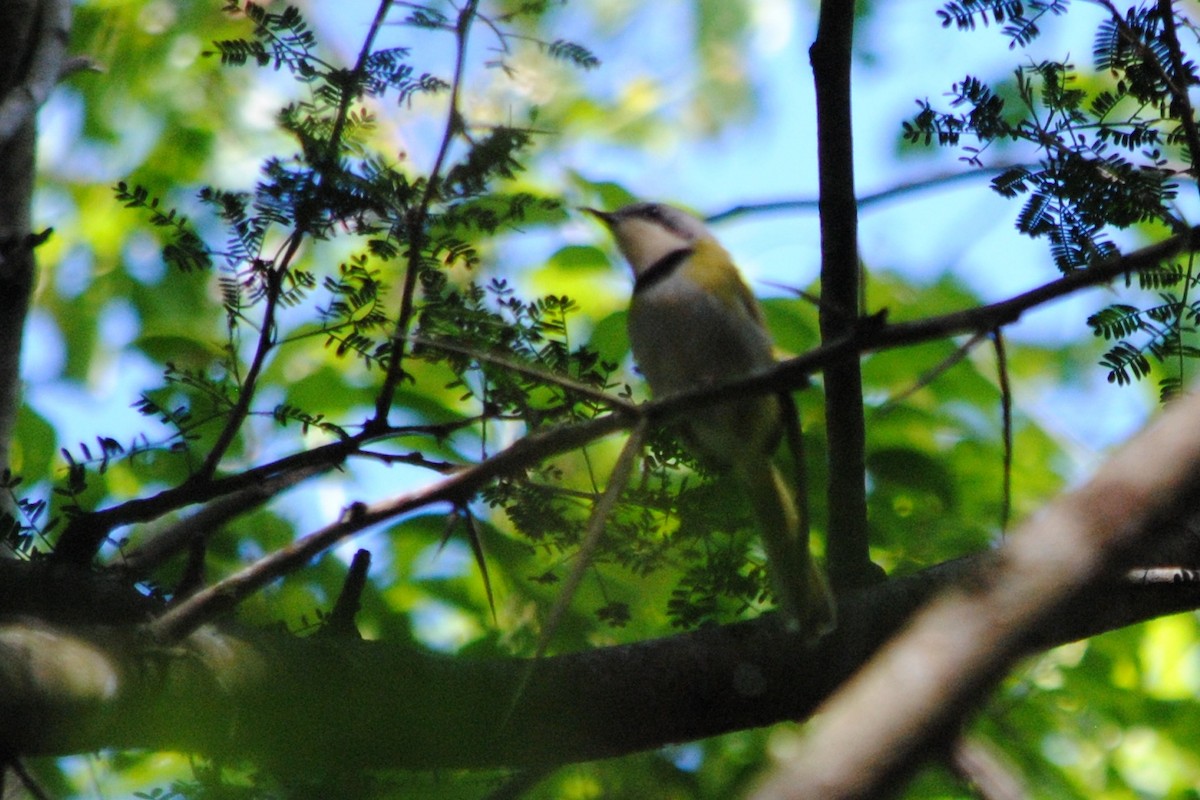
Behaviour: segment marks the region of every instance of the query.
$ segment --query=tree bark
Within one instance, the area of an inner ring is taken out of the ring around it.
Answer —
[[[23,328],[33,281],[34,265],[32,250],[26,244],[31,234],[31,202],[34,179],[34,160],[36,129],[34,116],[28,113],[6,137],[0,138],[0,470],[9,466],[11,442],[20,400],[19,367]],[[33,32],[36,28],[38,0],[15,0],[0,6],[0,29],[7,32],[5,46],[0,54],[0,102],[14,95],[19,89],[26,67]]]
[[[35,278],[34,248],[38,242],[32,231],[31,205],[35,179],[36,111],[58,79],[64,61],[70,10],[68,0],[8,0],[0,5],[0,30],[5,32],[4,48],[0,52],[0,471],[10,468],[12,442],[21,400],[19,369],[24,326]],[[9,500],[0,495],[0,512],[14,513]]]

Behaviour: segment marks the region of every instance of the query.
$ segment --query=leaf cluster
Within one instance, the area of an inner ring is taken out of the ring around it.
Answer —
[[[120,203],[144,216],[162,244],[164,260],[180,273],[211,274],[225,318],[225,341],[178,361],[167,358],[160,386],[141,392],[133,407],[166,431],[161,436],[140,434],[128,448],[105,436],[100,459],[64,451],[64,477],[54,496],[81,529],[87,529],[107,489],[92,476],[105,474],[110,461],[150,453],[168,456],[174,468],[157,461],[160,480],[174,474],[180,481],[161,502],[160,515],[190,504],[228,459],[248,453],[248,419],[258,417],[308,433],[315,429],[344,442],[396,437],[421,429],[430,447],[444,455],[447,432],[458,429],[486,455],[497,426],[517,426],[516,433],[592,417],[607,407],[595,398],[608,389],[615,366],[569,338],[575,302],[559,294],[524,300],[502,281],[478,282],[469,275],[483,262],[485,241],[521,222],[557,213],[558,202],[514,189],[534,134],[514,126],[474,127],[457,105],[456,76],[439,76],[417,69],[405,47],[378,48],[347,68],[323,60],[315,38],[299,9],[230,2],[225,9],[253,23],[251,35],[215,42],[213,53],[227,67],[266,66],[294,79],[303,98],[286,104],[276,119],[295,144],[294,152],[265,159],[253,189],[237,191],[208,186],[198,191],[199,223],[167,205],[151,188],[122,180],[114,191]],[[259,383],[272,364],[326,357],[353,357],[371,376],[376,417],[365,422],[345,415],[362,411],[336,397],[300,392],[264,398]],[[417,94],[440,96],[449,103],[442,157],[427,172],[406,161],[384,158],[373,145],[376,112],[387,101],[404,112]],[[386,420],[397,381],[419,382],[426,397],[444,396],[440,425],[394,427]],[[553,471],[515,481],[524,487],[510,496],[501,483],[487,500],[550,529],[549,517],[533,499],[537,480],[557,481]],[[452,35],[461,46],[466,33],[433,8],[411,7],[404,23]],[[550,56],[590,69],[597,61],[585,48],[560,40],[542,48]],[[5,537],[26,551],[42,506],[20,506],[30,519],[13,525]],[[356,250],[330,267],[311,255],[321,243],[348,238]],[[412,455],[406,461],[444,470],[448,462]],[[646,562],[634,546],[619,558],[627,564]],[[611,603],[605,617],[615,625],[627,616]],[[578,541],[566,525],[559,542]],[[498,19],[488,25],[503,41]]]
[[[1011,166],[992,180],[992,188],[1003,197],[1024,199],[1015,227],[1028,236],[1046,239],[1056,266],[1065,274],[1117,255],[1111,232],[1143,225],[1178,230],[1186,226],[1174,206],[1180,172],[1191,172],[1197,140],[1195,116],[1187,92],[1200,81],[1194,61],[1186,55],[1176,32],[1187,20],[1163,15],[1162,4],[1140,3],[1121,13],[1111,5],[1094,38],[1093,61],[1095,72],[1086,89],[1073,64],[1048,59],[1018,68],[1010,85],[1000,90],[971,75],[952,85],[948,111],[937,110],[928,100],[918,102],[920,112],[904,125],[904,136],[909,142],[964,147],[964,162],[982,167],[984,152],[994,145],[1022,144],[1036,152],[1036,163]],[[1173,374],[1162,379],[1162,394],[1169,397],[1180,385],[1184,360],[1192,358],[1197,349],[1186,342],[1191,333],[1189,292],[1194,273],[1167,268],[1169,282],[1160,269],[1142,285],[1159,291],[1154,303],[1143,308],[1121,303],[1088,320],[1098,336],[1110,339],[1145,334],[1142,343],[1121,342],[1102,359],[1112,383],[1125,384],[1151,373],[1146,353],[1171,366]],[[1026,46],[1035,36],[1038,16],[1063,13],[1067,3],[996,2],[948,3],[939,14],[944,24],[972,30],[979,23],[1002,23],[1013,45]]]
[[[1010,47],[1024,46],[1040,35],[1039,21],[1047,15],[1059,16],[1067,12],[1070,0],[952,0],[936,13],[944,28],[953,24],[958,30],[975,30],[979,25],[986,26],[994,24],[1000,26],[1004,36],[1010,40]]]
[[[1173,264],[1137,275],[1141,289],[1154,292],[1160,302],[1152,305],[1137,306],[1126,303],[1113,303],[1089,317],[1088,323],[1097,337],[1116,342],[1104,355],[1101,364],[1108,369],[1108,382],[1124,386],[1152,374],[1151,360],[1172,368],[1158,380],[1160,400],[1165,402],[1182,391],[1185,361],[1200,358],[1200,349],[1193,343],[1200,317],[1200,302],[1194,299],[1196,276],[1190,265]]]

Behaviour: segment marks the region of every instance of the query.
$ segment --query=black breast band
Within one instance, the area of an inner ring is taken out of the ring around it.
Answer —
[[[690,256],[694,253],[694,248],[686,247],[668,253],[651,265],[636,278],[634,286],[634,294],[645,290],[668,277]]]

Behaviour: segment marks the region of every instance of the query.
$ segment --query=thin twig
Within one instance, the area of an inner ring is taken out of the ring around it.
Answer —
[[[406,338],[410,343],[467,356],[478,361],[491,364],[563,389],[569,392],[594,401],[615,411],[631,412],[637,407],[634,403],[564,376],[470,347],[443,340],[437,340],[411,335]]]
[[[1158,0],[1158,11],[1163,23],[1162,36],[1167,45],[1173,75],[1163,68],[1156,57],[1150,59],[1159,69],[1161,75],[1169,87],[1172,95],[1171,110],[1179,119],[1185,133],[1191,158],[1190,172],[1194,176],[1200,176],[1200,136],[1189,94],[1189,86],[1179,84],[1180,79],[1186,81],[1189,71],[1183,55],[1178,37],[1175,14],[1171,0]],[[1124,24],[1124,19],[1115,14],[1118,24]]]
[[[533,658],[543,657],[586,572],[591,566],[607,522],[628,483],[636,457],[640,453],[646,431],[646,425],[644,421],[633,428],[612,470],[605,490],[596,503],[587,524],[583,541],[575,555],[575,563],[567,578],[561,586],[558,597],[547,618]]]
[[[57,541],[52,558],[67,563],[85,564],[89,562],[112,530],[122,525],[150,521],[170,512],[241,490],[273,477],[308,468],[339,465],[367,441],[395,435],[395,431],[384,433],[368,434],[364,432],[356,436],[283,457],[273,462],[235,474],[213,479],[197,475],[181,484],[148,497],[137,498],[114,506],[81,515],[72,520]]]
[[[425,228],[436,193],[440,190],[441,176],[452,143],[463,127],[459,101],[465,66],[468,34],[480,0],[469,0],[460,12],[455,28],[455,65],[451,82],[447,118],[438,150],[420,201],[410,214],[406,233],[408,253],[400,309],[391,342],[392,346],[383,383],[376,401],[374,416],[368,427],[385,425],[397,388],[402,377],[405,346],[415,307],[415,294],[426,236]]]
[[[956,347],[952,353],[928,370],[917,377],[915,381],[904,389],[889,397],[872,411],[874,415],[881,415],[887,412],[932,383],[953,367],[963,361],[976,346],[986,338],[987,334],[979,332],[973,335],[964,343]]]
[[[380,0],[377,10],[357,57],[349,86],[353,87],[354,92],[346,91],[339,104],[329,141],[329,145],[326,155],[327,162],[331,164],[336,163],[342,135],[349,112],[352,95],[356,96],[362,92],[362,80],[366,72],[367,61],[371,57],[373,44],[384,23],[388,11],[392,5],[392,0]]]
[[[1012,389],[1010,384],[1008,366],[1002,330],[996,327],[991,334],[996,356],[998,378],[1000,391],[1003,451],[1002,501],[1000,519],[1000,529],[1002,534],[1006,533],[1010,519],[1012,502],[1013,428],[1012,405]]]
[[[198,474],[207,479],[214,475],[221,460],[233,442],[247,416],[256,393],[257,381],[266,362],[267,357],[274,345],[275,314],[281,289],[282,272],[287,269],[303,238],[303,231],[298,227],[289,237],[286,253],[277,268],[265,270],[266,289],[261,328],[253,357],[239,388],[238,397],[212,447],[208,453]]]
[[[628,485],[634,463],[644,443],[647,426],[643,419],[631,432],[611,472],[604,492],[596,502],[587,524],[583,541],[575,555],[575,564],[562,585],[540,635],[533,657],[528,663],[513,695],[502,728],[518,707],[538,662],[543,658],[588,569],[592,566],[595,555],[607,523],[621,495]]]
[[[1013,165],[987,167],[965,172],[954,172],[906,182],[875,192],[859,196],[856,204],[861,211],[914,193],[937,189],[957,183],[973,181],[983,177],[1000,174],[1011,169]],[[819,207],[819,200],[815,198],[805,198],[740,204],[704,217],[708,223],[725,222],[739,217],[789,211],[815,212]]]

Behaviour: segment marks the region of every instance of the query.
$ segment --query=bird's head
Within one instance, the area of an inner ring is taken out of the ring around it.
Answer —
[[[665,256],[673,252],[691,247],[700,240],[713,238],[706,226],[696,217],[678,208],[656,203],[636,203],[610,213],[590,208],[580,209],[602,221],[613,235],[618,247],[629,263],[636,277]]]

